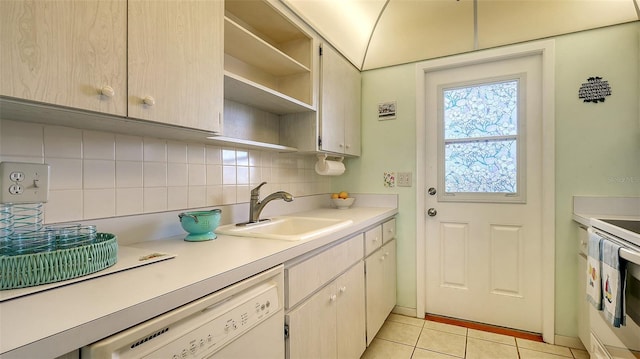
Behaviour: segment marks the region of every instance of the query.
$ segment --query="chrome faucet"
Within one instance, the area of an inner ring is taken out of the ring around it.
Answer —
[[[293,201],[293,196],[289,193],[282,191],[275,192],[271,194],[266,197],[261,201],[259,200],[260,192],[260,188],[268,182],[262,182],[261,184],[251,190],[250,204],[249,213],[249,222],[236,224],[240,226],[245,225],[249,225],[263,221],[259,219],[260,214],[266,205],[268,203],[273,200],[282,199],[287,202]]]

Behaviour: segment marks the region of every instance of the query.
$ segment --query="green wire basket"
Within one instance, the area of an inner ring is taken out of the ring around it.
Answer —
[[[67,280],[94,273],[114,265],[117,261],[117,255],[118,249],[117,238],[114,234],[106,233],[96,233],[96,243],[66,249],[22,255],[8,256],[0,256],[0,290],[17,289]]]

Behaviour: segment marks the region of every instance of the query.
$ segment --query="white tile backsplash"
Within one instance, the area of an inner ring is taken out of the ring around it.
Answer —
[[[170,163],[176,163],[187,164],[187,144],[181,142],[169,141],[167,144],[167,161]]]
[[[169,210],[175,210],[179,209],[188,208],[188,193],[189,187],[185,186],[169,186],[167,189],[167,206]]]
[[[2,137],[0,152],[0,157],[4,160],[8,160],[9,156],[13,156],[10,158],[23,157],[38,158],[42,161],[44,154],[44,149],[43,126],[31,123],[11,121],[1,121],[0,126],[0,133]]]
[[[163,139],[6,120],[0,120],[0,160],[51,164],[51,176],[49,202],[45,206],[45,223],[66,222],[227,205],[249,202],[251,189],[263,181],[269,182],[261,190],[262,197],[277,190],[290,191],[295,197],[329,192],[330,178],[316,175],[313,169],[316,157],[266,151],[241,149]]]
[[[207,184],[206,174],[206,165],[202,164],[197,164],[190,163],[188,166],[188,186],[203,186]]]
[[[83,160],[83,189],[111,189],[115,188],[115,161],[101,160]]]
[[[67,127],[53,126],[44,126],[44,153],[45,157],[69,158],[74,159],[82,159],[82,147],[83,143],[82,132],[83,131]]]
[[[159,139],[149,138],[143,138],[143,158],[145,162],[158,162],[167,163],[167,142]]]
[[[116,191],[116,215],[119,216],[132,215],[136,214],[143,213],[144,209],[143,207],[144,197],[144,188],[117,188]]]
[[[167,168],[168,164],[165,162],[144,162],[143,167],[143,187],[147,188],[158,187],[167,187]]]
[[[116,135],[116,160],[123,161],[143,161],[143,138],[136,136],[120,135]]]
[[[106,189],[85,189],[83,192],[83,219],[102,218],[112,217],[116,215],[116,207],[115,203],[116,199],[115,192],[115,188],[110,188]]]
[[[205,162],[205,146],[202,144],[189,144],[188,147],[187,159],[189,164],[204,164]]]
[[[47,162],[50,166],[50,183],[49,181],[50,190],[81,190],[83,185],[82,181],[83,177],[83,171],[82,167],[83,161],[80,159],[56,158],[48,158]]]
[[[142,188],[143,184],[143,161],[116,161],[116,188]]]
[[[92,159],[115,160],[115,135],[110,133],[91,131],[83,131],[83,159]]]
[[[144,188],[143,195],[143,209],[145,213],[149,213],[165,211],[167,210],[167,187],[154,187],[152,188]]]

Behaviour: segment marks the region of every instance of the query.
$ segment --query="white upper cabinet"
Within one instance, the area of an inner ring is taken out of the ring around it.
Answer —
[[[127,3],[123,1],[0,1],[0,91],[0,95],[9,97],[122,116],[126,115],[127,21]]]
[[[297,148],[300,152],[327,153],[336,155],[357,156],[361,155],[361,75],[358,69],[356,68],[334,49],[325,44],[321,49],[320,64],[320,104],[318,112],[296,113],[283,116],[280,128],[281,139],[284,144]]]
[[[361,151],[360,128],[361,84],[361,76],[359,71],[343,57],[329,46],[323,46],[321,60],[321,105],[320,110],[321,138],[320,149],[325,151],[348,155],[359,156]]]
[[[195,1],[165,0],[161,1],[143,0],[129,0],[128,61],[128,84],[129,88],[128,113],[129,117],[214,132],[220,132],[222,127],[223,94],[222,90],[223,74],[223,2],[215,0]]]
[[[0,84],[0,96],[124,117],[128,117],[210,132],[220,132],[223,103],[223,3],[217,0],[193,1],[108,0],[104,1],[1,1]],[[90,126],[88,121],[65,122],[69,117],[63,114],[56,119],[65,125]],[[106,125],[97,125],[101,129]]]
[[[291,15],[285,16],[283,7],[267,0],[225,0],[224,35],[224,67],[225,71],[224,88],[226,99],[251,106],[277,115],[315,110],[314,69],[314,39],[302,26],[296,23]]]

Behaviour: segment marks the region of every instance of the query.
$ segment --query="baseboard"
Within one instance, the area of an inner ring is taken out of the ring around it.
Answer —
[[[418,316],[417,313],[417,309],[415,308],[404,307],[398,306],[397,305],[393,308],[392,313],[411,317],[422,318],[425,316],[423,315]]]
[[[569,337],[567,336],[555,335],[554,340],[555,338],[555,345],[565,346],[566,347],[584,350],[587,350],[580,339],[576,337]]]

